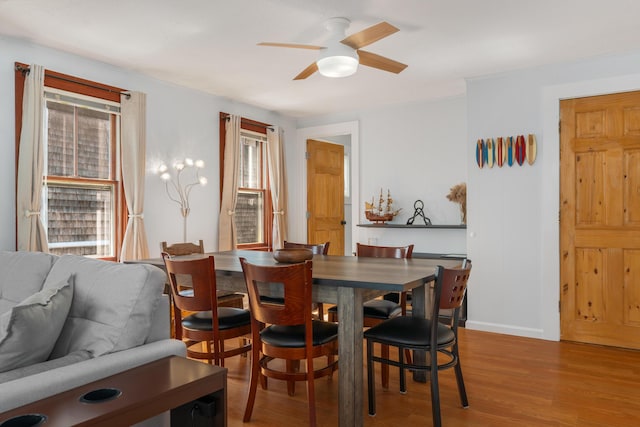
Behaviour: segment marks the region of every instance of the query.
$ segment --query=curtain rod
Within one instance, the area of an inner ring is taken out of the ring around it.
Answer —
[[[241,117],[241,120],[246,122],[250,122],[250,124],[258,127],[262,127],[269,130],[274,131],[274,127],[270,125],[264,124],[259,123],[251,120],[250,119],[246,119]],[[228,115],[223,119],[226,120],[230,120],[230,115]]]
[[[104,91],[112,93],[117,93],[126,96],[127,99],[130,99],[131,95],[128,91],[118,91],[87,83],[55,75],[49,75],[48,77],[54,78],[60,80],[85,86]],[[30,67],[24,67],[19,65],[15,65],[15,70],[23,73],[24,74],[28,74],[30,71]]]

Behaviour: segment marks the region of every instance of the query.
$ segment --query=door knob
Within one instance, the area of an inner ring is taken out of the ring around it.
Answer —
[[[348,223],[344,220],[343,219],[340,223],[342,224],[340,225],[345,225]]]

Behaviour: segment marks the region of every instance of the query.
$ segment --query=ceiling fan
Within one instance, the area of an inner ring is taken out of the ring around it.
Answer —
[[[319,58],[297,75],[294,80],[305,79],[317,71],[327,77],[345,77],[355,73],[359,64],[398,74],[408,66],[394,60],[360,49],[400,30],[384,21],[346,37],[346,30],[351,23],[347,18],[337,17],[326,20],[325,26],[329,32],[329,37],[327,41],[327,46],[321,46],[302,44],[262,42],[257,45],[264,46],[320,50]]]

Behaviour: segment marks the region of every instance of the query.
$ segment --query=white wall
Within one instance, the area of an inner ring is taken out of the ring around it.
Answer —
[[[351,154],[359,157],[359,202],[353,200],[353,208],[358,215],[358,223],[369,223],[364,217],[364,201],[378,196],[381,188],[386,193],[389,188],[396,208],[402,208],[402,212],[394,219],[393,223],[405,224],[414,212],[413,204],[419,198],[425,203],[425,215],[435,224],[460,224],[459,206],[447,200],[446,196],[453,185],[466,181],[466,105],[464,97],[457,97],[430,102],[408,104],[377,110],[370,110],[354,113],[299,120],[297,129],[328,126],[333,123],[357,121],[359,126],[359,152]],[[464,230],[407,229],[376,229],[356,227],[355,241],[366,243],[374,237],[380,245],[400,245],[414,243],[416,252],[466,253],[466,239]],[[290,206],[292,232],[303,235],[306,228],[302,203],[300,207]],[[306,200],[302,186],[296,186],[290,200]],[[305,141],[298,138],[297,144],[302,145]]]
[[[468,209],[468,254],[475,264],[469,294],[469,320],[466,327],[555,340],[559,339],[559,315],[558,311],[559,289],[559,154],[558,115],[560,99],[640,89],[640,53],[604,57],[572,63],[553,65],[468,81],[467,99],[468,111],[467,162],[469,166]],[[535,133],[538,140],[538,158],[533,166],[480,169],[475,165],[474,154],[477,138]]]
[[[188,220],[188,240],[204,239],[206,250],[217,250],[217,227],[219,207],[219,112],[221,111],[284,127],[285,145],[292,144],[295,137],[295,129],[293,120],[262,109],[242,104],[226,99],[159,81],[137,73],[10,38],[0,37],[0,142],[0,198],[0,249],[10,250],[15,249],[15,184],[14,61],[39,64],[49,69],[147,94],[147,164],[145,206],[145,222],[151,255],[159,256],[159,241],[178,242],[182,240],[182,219],[177,204],[169,200],[165,194],[163,182],[153,173],[153,168],[162,160],[170,162],[175,159],[187,156],[204,160],[206,165],[202,174],[210,180],[205,188],[193,188],[191,195],[191,213]]]

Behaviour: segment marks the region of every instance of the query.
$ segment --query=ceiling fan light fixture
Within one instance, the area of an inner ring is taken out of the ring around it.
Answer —
[[[333,78],[346,77],[352,75],[357,71],[358,65],[358,59],[352,56],[338,55],[333,56],[328,56],[318,59],[317,64],[319,73],[324,76]]]
[[[319,58],[316,62],[319,71],[322,76],[335,78],[351,76],[357,71],[359,60],[357,52],[351,48],[338,42],[334,42],[327,48],[321,51]]]

